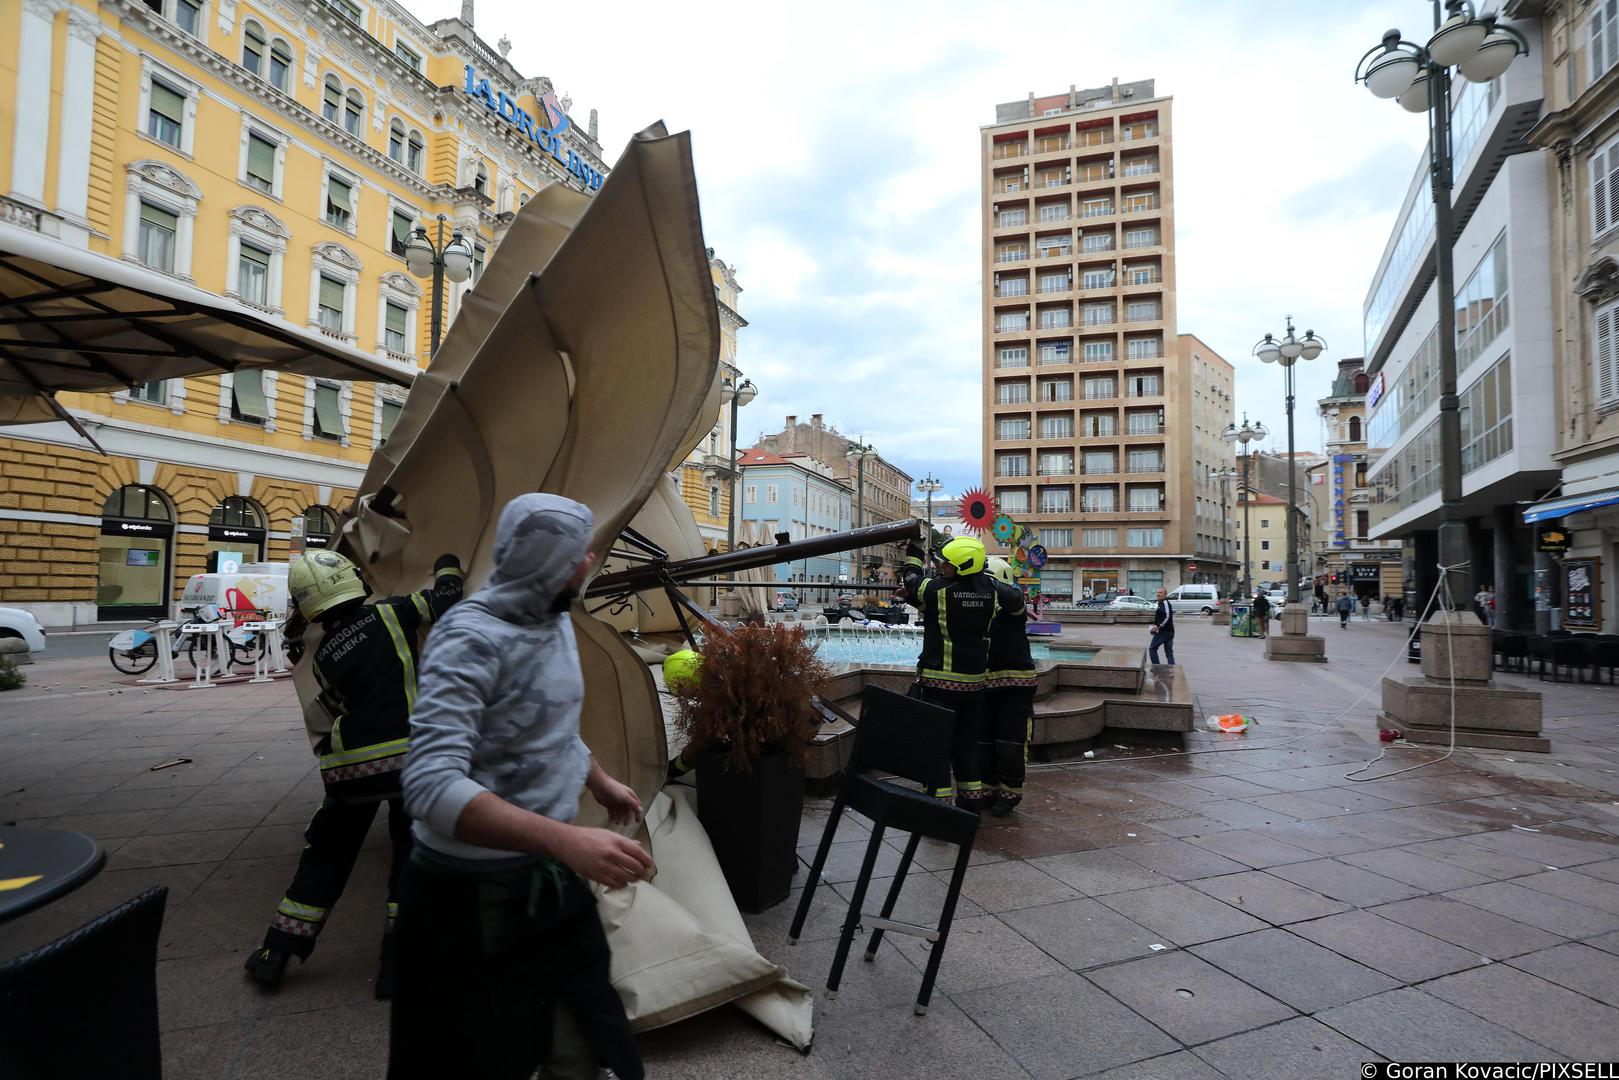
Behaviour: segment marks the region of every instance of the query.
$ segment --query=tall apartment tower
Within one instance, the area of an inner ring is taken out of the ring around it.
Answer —
[[[981,127],[984,476],[1002,511],[1036,529],[1051,558],[1041,573],[1042,591],[1055,602],[1126,587],[1141,595],[1202,576],[1189,568],[1199,554],[1188,369],[1191,350],[1180,343],[1176,325],[1171,98],[1156,96],[1153,80],[1124,84],[998,104],[994,123]]]

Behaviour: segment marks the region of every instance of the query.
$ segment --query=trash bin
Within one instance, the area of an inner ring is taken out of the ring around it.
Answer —
[[[1230,611],[1230,636],[1237,637],[1254,637],[1254,630],[1250,605],[1232,603]]]

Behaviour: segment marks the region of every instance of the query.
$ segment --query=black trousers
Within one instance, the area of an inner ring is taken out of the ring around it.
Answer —
[[[1175,664],[1174,651],[1173,647],[1175,632],[1172,627],[1153,634],[1149,643],[1149,654],[1151,663],[1155,664],[1159,663],[1159,648],[1162,647],[1165,651],[1169,665]]]
[[[1026,769],[1028,743],[1031,733],[1035,687],[1031,686],[991,687],[984,691],[983,718],[980,752],[983,788],[985,792],[1015,804],[1022,798]]]
[[[263,946],[306,958],[313,952],[318,935],[345,887],[380,803],[340,801],[328,793],[305,829],[305,845],[294,876],[266,934]],[[389,834],[392,848],[386,929],[393,928],[403,865],[411,849],[410,819],[399,798],[387,800]]]
[[[947,690],[923,685],[923,698],[926,702],[951,710],[955,716],[951,755],[955,794],[960,800],[981,801],[985,794],[981,776],[980,749],[984,692],[981,687],[970,690]],[[933,792],[937,797],[948,798],[952,792],[945,790]]]
[[[610,953],[591,889],[576,875],[551,859],[490,873],[445,869],[418,849],[408,861],[401,886],[401,906],[395,938],[395,983],[392,1001],[388,1080],[528,1080],[552,1050],[553,1010],[566,1008],[593,1058],[625,1080],[640,1080],[644,1072],[624,1009],[609,977]]]

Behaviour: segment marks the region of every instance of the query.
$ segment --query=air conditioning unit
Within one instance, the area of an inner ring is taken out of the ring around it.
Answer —
[[[1121,91],[1121,97],[1128,98],[1133,97],[1134,93],[1134,88],[1126,88]]]

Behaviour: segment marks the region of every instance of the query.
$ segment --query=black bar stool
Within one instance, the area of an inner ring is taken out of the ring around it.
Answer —
[[[951,926],[980,817],[927,793],[950,788],[950,751],[954,713],[890,691],[869,686],[864,689],[861,715],[847,772],[836,797],[790,929],[790,942],[797,944],[843,811],[848,808],[872,820],[872,830],[826,984],[829,998],[836,995],[855,931],[863,925],[872,931],[864,959],[872,962],[885,931],[915,935],[933,943],[915,1008],[916,1014],[925,1016]],[[959,845],[938,926],[928,927],[902,922],[891,917],[922,837]],[[879,915],[861,911],[886,828],[891,828],[911,834]],[[924,790],[916,791],[868,774],[876,771],[919,783]]]

